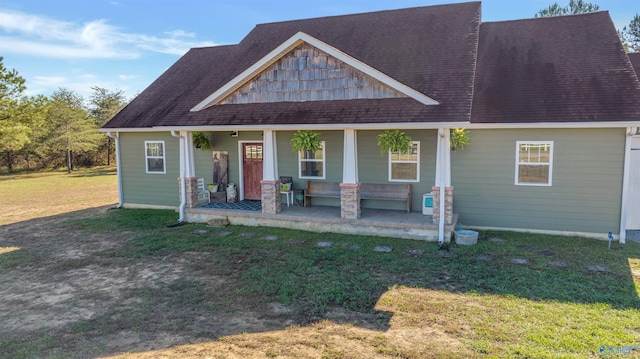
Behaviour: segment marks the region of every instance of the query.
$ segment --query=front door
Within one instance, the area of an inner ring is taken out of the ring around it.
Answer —
[[[261,200],[261,182],[263,175],[263,143],[243,143],[243,177],[244,199],[255,200]]]
[[[630,156],[630,169],[628,193],[630,197],[627,202],[628,203],[627,214],[627,224],[626,226],[628,230],[640,230],[640,137],[634,137],[632,140],[632,144]]]

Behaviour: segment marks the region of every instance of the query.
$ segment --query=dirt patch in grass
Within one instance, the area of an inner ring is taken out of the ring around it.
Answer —
[[[0,335],[0,357],[23,358],[76,358],[99,357],[145,358],[377,358],[597,357],[600,345],[622,346],[635,344],[640,313],[640,247],[635,243],[605,251],[606,243],[542,236],[521,239],[522,234],[494,233],[505,241],[482,240],[475,246],[452,246],[443,252],[436,244],[385,238],[332,235],[330,248],[316,248],[327,235],[267,228],[239,227],[210,228],[193,224],[168,229],[165,224],[175,223],[176,215],[173,211],[113,210],[106,206],[78,211],[70,206],[65,214],[27,217],[0,227]],[[589,272],[587,265],[606,266],[607,272]],[[373,251],[376,246],[390,246],[394,251],[383,254]],[[510,263],[511,258],[526,258],[528,265]],[[555,256],[540,253],[548,248]],[[278,240],[263,240],[271,235]]]

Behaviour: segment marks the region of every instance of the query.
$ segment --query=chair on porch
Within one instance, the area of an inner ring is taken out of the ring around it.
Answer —
[[[280,179],[281,184],[280,185],[280,192],[281,196],[282,194],[286,195],[287,207],[289,207],[291,203],[293,203],[292,177],[290,176],[281,176]]]
[[[210,191],[206,189],[205,185],[204,178],[199,178],[198,177],[197,182],[198,203],[204,202],[208,204],[210,203]]]

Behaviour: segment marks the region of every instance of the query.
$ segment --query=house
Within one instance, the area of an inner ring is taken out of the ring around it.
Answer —
[[[227,182],[236,184],[239,199],[260,199],[263,213],[278,217],[284,207],[279,192],[280,176],[291,176],[294,188],[305,189],[307,183],[339,183],[339,198],[314,198],[312,206],[333,206],[341,209],[336,219],[357,224],[363,208],[403,209],[404,203],[362,199],[362,184],[408,184],[411,189],[411,211],[421,212],[424,193],[433,192],[433,215],[423,220],[436,226],[439,241],[447,240],[455,221],[471,227],[568,234],[605,238],[610,231],[624,243],[627,230],[640,229],[640,142],[640,83],[607,12],[482,23],[480,1],[262,24],[255,27],[239,44],[191,49],[100,130],[116,138],[121,206],[167,208],[180,210],[180,220],[199,221],[196,178],[212,184],[215,176],[213,156],[224,156]],[[381,154],[376,143],[379,133],[398,128],[413,139],[410,154]],[[312,130],[320,134],[321,146],[315,153],[292,153],[290,142],[297,130]],[[463,150],[450,150],[450,129],[467,128],[473,142]],[[214,150],[193,149],[193,132],[202,132],[212,140]]]

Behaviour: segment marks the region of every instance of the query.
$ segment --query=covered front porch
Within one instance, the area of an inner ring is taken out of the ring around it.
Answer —
[[[341,218],[341,207],[319,206],[304,207],[300,206],[283,206],[278,214],[264,213],[260,211],[198,207],[185,209],[185,220],[189,222],[197,222],[204,223],[227,218],[232,225],[261,226],[294,229],[322,233],[326,232],[343,234],[376,236],[429,241],[439,241],[439,224],[434,224],[431,216],[416,212],[407,213],[402,211],[364,208],[362,209],[360,218],[354,219]],[[444,242],[449,242],[457,221],[458,215],[454,214],[452,223],[444,225]]]
[[[195,188],[196,173],[202,173],[202,169],[211,168],[204,159],[194,160],[194,149],[191,144],[192,131],[182,131],[173,134],[180,139],[180,151],[181,177],[186,179],[180,186],[182,221],[206,222],[216,216],[229,216],[232,223],[246,225],[250,224],[310,230],[315,226],[328,232],[376,235],[427,240],[447,241],[456,223],[453,212],[453,190],[450,177],[450,137],[449,128],[418,128],[412,125],[403,129],[412,133],[414,141],[422,141],[422,148],[417,144],[415,156],[418,160],[413,163],[415,178],[404,180],[392,179],[390,157],[380,155],[375,141],[378,131],[369,129],[323,129],[323,147],[327,150],[322,155],[322,174],[312,179],[302,173],[297,155],[292,156],[289,147],[291,131],[268,130],[241,133],[239,137],[221,136],[222,132],[216,132],[214,150],[229,150],[230,176],[238,185],[238,200],[255,199],[261,201],[261,213],[215,210],[198,208],[198,198]],[[413,189],[413,203],[419,203],[422,193],[433,192],[433,216],[423,216],[414,205],[410,214],[396,209],[398,203],[385,202],[381,204],[360,195],[363,184],[382,184],[395,182],[408,184]],[[282,173],[292,176],[295,189],[302,189],[307,181],[330,182],[340,184],[337,198],[316,202],[309,209],[284,207],[280,189]],[[260,163],[259,170],[254,177],[247,176],[246,153],[256,154]],[[249,179],[258,185],[257,196],[247,196]],[[198,157],[202,158],[203,151],[198,151]],[[248,151],[249,145],[257,150]]]

